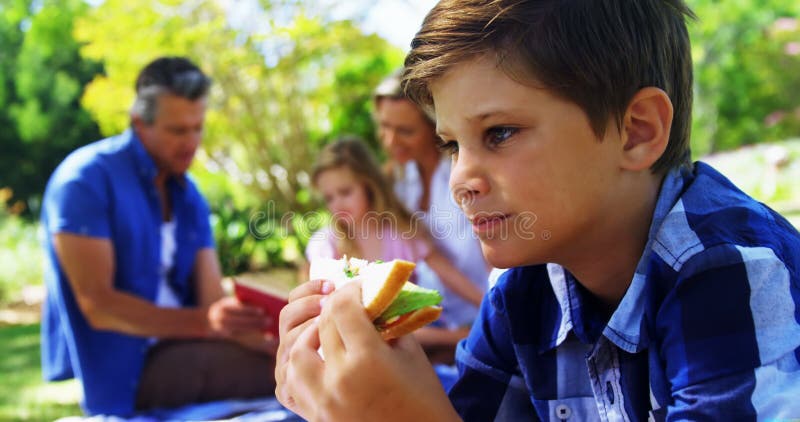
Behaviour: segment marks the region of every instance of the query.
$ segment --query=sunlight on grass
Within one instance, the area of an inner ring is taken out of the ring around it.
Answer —
[[[20,393],[21,400],[27,403],[38,404],[51,404],[62,405],[75,404],[79,402],[81,398],[81,393],[80,384],[75,379],[66,381],[50,383],[26,387]]]
[[[83,414],[78,405],[81,397],[80,384],[75,380],[53,383],[45,383],[41,381],[38,385],[30,385],[20,390],[13,402],[9,401],[0,407],[0,420],[38,421],[53,420],[67,416],[77,416]]]
[[[80,385],[74,380],[55,383],[45,383],[42,379],[40,360],[39,324],[0,326],[0,343],[4,346],[0,352],[0,421],[51,421],[67,416],[83,414],[78,404],[80,399]]]

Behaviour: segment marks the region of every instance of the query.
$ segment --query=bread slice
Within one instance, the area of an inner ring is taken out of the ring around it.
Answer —
[[[439,318],[442,311],[441,306],[428,306],[402,316],[390,324],[383,326],[376,326],[381,335],[384,340],[389,340],[400,337],[413,332],[422,327],[429,324]]]
[[[360,270],[358,275],[362,281],[361,287],[362,291],[362,302],[370,320],[377,318],[395,299],[404,285],[411,275],[415,267],[414,263],[402,260],[395,260],[385,263],[373,263]]]

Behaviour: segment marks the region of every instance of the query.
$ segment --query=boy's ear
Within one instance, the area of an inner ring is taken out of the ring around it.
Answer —
[[[672,102],[663,90],[653,87],[647,87],[638,91],[633,97],[629,104],[623,119],[622,142],[623,149],[621,166],[627,170],[638,171],[650,168],[663,154],[668,144],[673,114]]]

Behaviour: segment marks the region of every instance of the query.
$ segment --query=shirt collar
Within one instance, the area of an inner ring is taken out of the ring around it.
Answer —
[[[633,279],[619,305],[611,317],[603,333],[608,339],[622,349],[630,353],[640,352],[649,346],[650,338],[649,332],[645,317],[654,313],[656,309],[649,309],[658,305],[649,300],[651,296],[649,291],[653,286],[648,281],[650,258],[653,254],[653,242],[665,218],[677,203],[687,184],[691,182],[691,167],[680,167],[672,170],[665,177],[661,188],[648,234],[648,241],[637,265]]]
[[[133,157],[137,173],[144,183],[148,185],[153,184],[158,171],[158,169],[153,159],[144,147],[143,143],[135,132],[130,128],[121,135],[126,139],[127,147]],[[170,179],[177,181],[176,185],[182,188],[186,187],[187,180],[185,174],[174,176]]]
[[[691,176],[690,169],[682,167],[671,170],[665,177],[660,190],[644,251],[639,261],[631,284],[622,299],[619,305],[602,331],[603,335],[620,348],[630,353],[640,352],[648,347],[650,338],[644,316],[651,312],[646,292],[649,261],[648,257],[652,254],[652,243],[664,219],[677,202]],[[558,347],[568,336],[571,331],[582,341],[591,341],[595,336],[598,321],[589,318],[584,298],[579,293],[579,287],[573,277],[562,267],[556,264],[548,264],[547,268],[553,291],[561,309],[561,314],[556,322],[558,326],[557,336],[545,345],[542,351]]]

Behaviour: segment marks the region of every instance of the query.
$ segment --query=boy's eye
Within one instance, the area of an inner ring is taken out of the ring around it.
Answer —
[[[498,146],[506,141],[519,131],[519,129],[514,127],[495,127],[489,128],[486,132],[486,143],[490,146]]]
[[[445,141],[437,137],[437,148],[444,153],[448,155],[454,155],[458,153],[458,143],[455,141]]]

